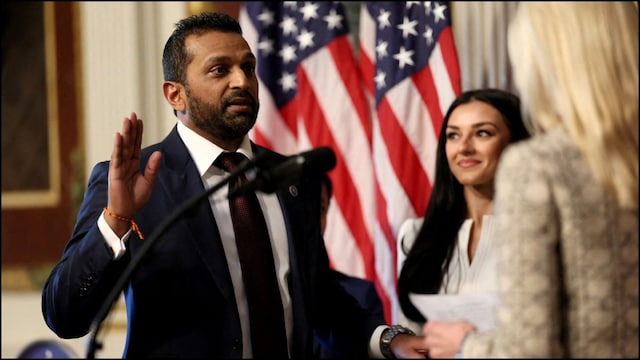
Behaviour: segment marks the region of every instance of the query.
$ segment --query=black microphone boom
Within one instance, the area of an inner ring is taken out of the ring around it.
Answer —
[[[300,178],[306,176],[315,176],[330,170],[334,168],[336,164],[336,157],[334,152],[330,147],[320,147],[294,155],[283,162],[271,168],[262,168],[259,164],[256,168],[254,177],[241,186],[229,193],[228,198],[233,198],[251,191],[260,191],[266,193],[272,193],[282,186],[286,181]]]

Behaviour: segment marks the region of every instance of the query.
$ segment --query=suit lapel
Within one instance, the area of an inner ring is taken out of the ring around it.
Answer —
[[[200,195],[200,200],[184,213],[174,226],[185,226],[184,239],[193,242],[205,266],[226,300],[235,304],[235,298],[224,250],[213,214],[206,196],[202,196],[205,190],[196,167],[179,135],[175,127],[162,143],[162,151],[165,158],[163,164],[167,171],[161,171],[158,175],[157,185],[161,186],[171,201],[170,207],[174,210],[184,206]]]
[[[276,193],[283,211],[288,238],[290,271],[289,284],[289,290],[292,301],[293,311],[293,333],[292,356],[305,358],[310,356],[311,341],[309,329],[308,306],[306,300],[309,294],[305,286],[308,281],[305,274],[316,267],[308,256],[310,253],[308,239],[304,232],[309,219],[305,218],[304,200],[298,198],[304,195],[300,193],[300,183],[292,182]]]
[[[293,329],[292,334],[293,338],[291,354],[295,358],[306,358],[311,356],[311,340],[309,326],[307,303],[308,292],[305,288],[306,275],[307,271],[313,271],[314,266],[308,257],[310,244],[306,241],[305,226],[310,220],[306,218],[305,200],[300,200],[307,195],[301,193],[300,183],[292,180],[283,186],[276,192],[283,214],[288,239],[290,274],[288,279],[289,291],[293,308]],[[283,155],[276,153],[259,145],[253,144],[253,149],[257,156],[262,156],[262,166],[267,169],[273,168],[288,158]]]

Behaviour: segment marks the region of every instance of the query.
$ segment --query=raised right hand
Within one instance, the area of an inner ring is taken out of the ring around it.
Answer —
[[[115,134],[114,142],[109,169],[108,198],[108,208],[110,212],[127,219],[133,219],[138,210],[149,200],[161,158],[161,154],[158,150],[150,156],[143,173],[140,172],[140,161],[143,127],[142,120],[137,118],[136,112],[132,112],[129,118],[125,117],[122,124],[122,131]],[[106,221],[118,236],[123,236],[129,229],[131,224],[111,216],[105,216]]]

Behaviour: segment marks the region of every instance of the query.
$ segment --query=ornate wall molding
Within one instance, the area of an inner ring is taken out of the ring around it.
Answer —
[[[186,15],[186,3],[180,2],[81,2],[80,7],[80,37],[83,79],[82,87],[84,95],[84,132],[86,144],[86,154],[85,161],[87,179],[94,165],[99,161],[108,160],[112,150],[114,134],[121,129],[122,119],[135,111],[144,122],[146,128],[143,137],[143,145],[147,145],[161,140],[175,123],[172,113],[162,94],[162,76],[161,59],[164,43],[173,29],[173,24]]]

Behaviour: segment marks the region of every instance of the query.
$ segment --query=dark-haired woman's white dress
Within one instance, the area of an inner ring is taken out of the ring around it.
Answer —
[[[494,217],[490,215],[484,215],[482,222],[482,229],[479,243],[472,261],[468,258],[468,246],[473,223],[473,219],[466,219],[459,230],[457,241],[449,268],[445,275],[439,294],[468,294],[497,293],[496,256],[494,241],[496,231]],[[414,242],[422,223],[422,218],[406,220],[401,226],[398,234],[399,254],[406,254]],[[400,309],[398,311],[398,322],[421,334],[423,325],[407,319]],[[398,261],[399,271],[405,256],[403,255]]]

